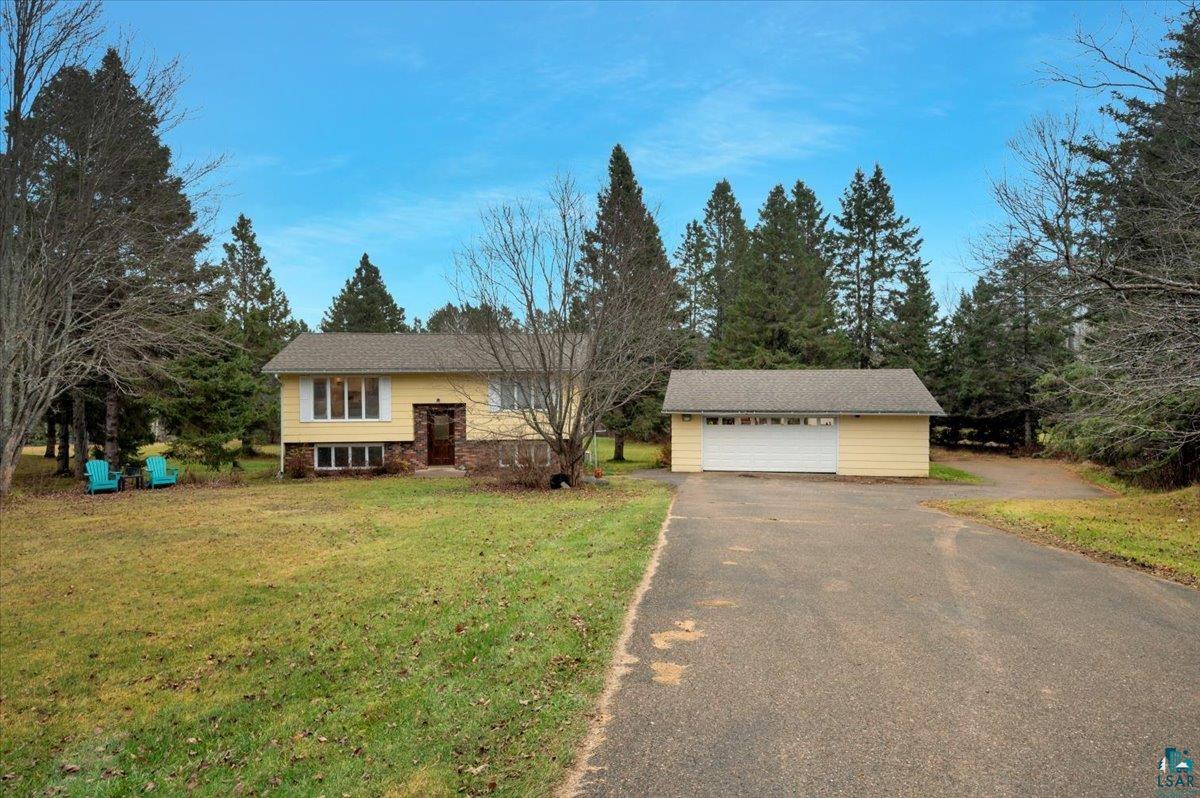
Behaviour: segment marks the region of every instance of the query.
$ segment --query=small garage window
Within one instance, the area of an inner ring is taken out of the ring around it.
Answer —
[[[737,420],[739,425],[753,425],[754,421],[752,417],[741,417]]]
[[[803,418],[790,417],[786,419],[787,425],[800,425],[804,422]]]
[[[755,425],[766,425],[770,423],[770,419],[767,417],[755,417],[754,422]]]
[[[783,419],[779,417],[771,417],[769,422],[773,425],[782,425]]]
[[[713,426],[719,425],[721,420],[717,417],[706,417],[705,420],[706,425]]]
[[[723,417],[721,420],[722,425],[734,425],[736,420],[735,418],[731,417]]]
[[[833,426],[834,422],[834,419],[829,417],[806,417],[804,420],[805,425],[810,426]]]

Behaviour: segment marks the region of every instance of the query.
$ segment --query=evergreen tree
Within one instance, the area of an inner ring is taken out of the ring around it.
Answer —
[[[136,393],[144,392],[178,344],[179,330],[191,330],[192,301],[209,276],[195,258],[207,239],[196,229],[196,218],[182,178],[172,173],[171,152],[161,139],[162,120],[152,100],[142,95],[116,50],[109,48],[94,72],[78,66],[61,68],[34,101],[33,116],[42,137],[47,216],[62,215],[61,224],[68,229],[79,224],[76,214],[82,205],[99,230],[83,246],[105,254],[107,262],[88,286],[78,289],[72,299],[79,312],[79,337],[98,318],[136,317],[141,335],[122,333],[95,336],[99,343],[89,350],[90,367],[103,376],[90,387],[103,401],[89,412],[92,420],[103,419],[104,457],[115,470],[123,463],[121,442],[134,436],[138,418],[131,409],[128,432],[123,432],[122,408],[134,408]],[[81,477],[87,452],[77,446],[77,472]],[[85,425],[89,414],[79,402]]]
[[[1087,314],[1077,364],[1058,375],[1055,391],[1067,401],[1053,429],[1064,450],[1119,467],[1149,485],[1186,484],[1200,480],[1200,209],[1200,5],[1184,4],[1161,52],[1163,75],[1128,59],[1128,53],[1092,48],[1100,62],[1100,83],[1110,96],[1102,112],[1112,120],[1113,137],[1088,136],[1078,149],[1092,164],[1078,186],[1096,223],[1080,263],[1067,263],[1070,298],[1083,301]]]
[[[633,284],[646,291],[665,291],[676,295],[682,308],[683,294],[666,253],[657,223],[647,208],[627,154],[619,144],[613,148],[609,163],[609,183],[598,193],[596,225],[585,234],[579,271],[594,286]],[[633,391],[627,401],[605,417],[604,423],[614,436],[614,461],[622,461],[625,437],[630,433],[662,428],[660,415],[662,385],[650,391],[657,401],[644,402],[645,394]],[[675,351],[668,342],[683,332],[677,328],[661,330],[665,351]],[[603,302],[603,293],[589,301]]]
[[[807,250],[818,256],[828,264],[826,269],[831,268],[830,257],[833,243],[832,232],[829,228],[830,216],[825,210],[814,192],[801,180],[797,180],[792,190],[792,201],[795,208],[802,243]]]
[[[1058,369],[1071,357],[1066,343],[1069,319],[1055,297],[1041,281],[1041,266],[1028,242],[1015,242],[980,278],[969,295],[963,295],[940,336],[940,358],[933,384],[954,426],[970,428],[974,440],[1036,446],[1039,423],[1048,408],[1037,387],[1044,374]]]
[[[246,351],[232,343],[212,353],[181,358],[171,364],[171,373],[178,388],[157,398],[155,404],[159,417],[176,437],[170,453],[183,459],[199,462],[215,470],[226,464],[235,463],[239,451],[228,448],[228,441],[240,437],[257,416],[257,401],[260,388],[256,371]],[[214,336],[232,338],[238,334],[224,319],[219,310],[215,308],[208,313],[210,327]]]
[[[476,306],[469,303],[458,305],[449,302],[433,312],[423,326],[423,331],[431,333],[479,333],[497,326],[507,329],[516,329],[519,325],[512,311],[507,307],[502,306],[498,311],[488,304]]]
[[[303,323],[293,319],[287,297],[276,284],[258,243],[250,219],[240,214],[231,230],[232,240],[223,244],[224,256],[218,267],[218,289],[229,324],[228,329],[234,340],[247,354],[258,386],[254,413],[248,427],[237,436],[241,440],[243,452],[250,453],[253,431],[260,430],[277,433],[279,420],[278,390],[271,379],[259,371],[263,365],[306,327]]]
[[[395,333],[408,331],[403,308],[399,307],[385,286],[378,268],[370,262],[368,254],[364,253],[356,270],[324,315],[321,325],[322,332],[364,332]]]
[[[678,274],[685,293],[685,327],[690,335],[698,339],[711,333],[716,310],[716,286],[713,277],[713,253],[703,226],[693,220],[686,226],[683,239],[675,254]]]
[[[905,217],[897,214],[891,190],[880,166],[876,166],[869,180],[861,170],[857,170],[841,201],[841,212],[836,220],[840,228],[836,238],[833,277],[839,296],[843,321],[852,347],[854,360],[860,368],[876,367],[882,364],[881,339],[892,309],[896,277],[901,268],[917,259],[921,242],[917,228]]]
[[[748,250],[744,256],[738,294],[713,354],[714,362],[725,368],[783,368],[828,366],[836,362],[839,349],[834,331],[834,316],[823,262],[818,254],[810,250],[800,227],[796,208],[781,185],[772,189],[760,212],[758,223],[751,233]]]
[[[703,222],[703,232],[710,251],[710,261],[709,270],[713,287],[713,318],[709,335],[715,340],[721,336],[724,324],[737,296],[740,263],[745,253],[749,235],[742,209],[734,195],[730,183],[726,180],[720,180],[715,186],[706,204]]]
[[[925,263],[919,260],[913,260],[901,268],[898,277],[901,288],[895,296],[892,312],[892,319],[886,330],[886,336],[883,346],[883,360],[886,366],[892,368],[911,368],[923,380],[930,376],[935,364],[935,339],[938,322],[938,307],[931,288]]]

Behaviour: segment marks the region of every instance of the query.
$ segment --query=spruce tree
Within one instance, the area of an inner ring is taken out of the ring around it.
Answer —
[[[910,262],[901,269],[898,276],[900,290],[895,294],[891,323],[887,326],[883,350],[883,361],[888,368],[911,368],[923,380],[930,376],[935,362],[935,338],[938,321],[938,307],[931,288],[925,263],[918,259]]]
[[[813,191],[801,180],[797,180],[792,189],[792,200],[796,214],[802,242],[807,249],[829,263],[832,245],[832,233],[829,227],[830,217]]]
[[[224,256],[218,267],[217,288],[227,316],[229,335],[247,354],[258,387],[255,404],[255,412],[247,428],[238,435],[244,452],[250,453],[252,435],[257,430],[265,430],[272,434],[277,432],[279,420],[278,391],[270,378],[260,373],[262,366],[306,327],[303,323],[293,318],[288,300],[276,283],[259,246],[251,222],[245,215],[240,214],[231,230],[232,240],[223,244]]]
[[[841,199],[841,213],[835,218],[839,227],[833,264],[834,285],[838,292],[842,317],[850,342],[855,363],[862,369],[882,365],[882,336],[894,304],[895,280],[900,269],[918,257],[921,242],[918,229],[905,217],[897,213],[891,190],[878,163],[869,179],[858,169]]]
[[[618,143],[611,153],[608,170],[609,182],[598,194],[596,224],[586,233],[582,247],[580,273],[590,284],[598,286],[622,283],[635,285],[646,291],[665,291],[676,295],[681,308],[680,319],[682,323],[683,293],[666,253],[657,223],[645,204],[643,195],[626,152]],[[632,432],[645,434],[661,426],[659,411],[664,385],[651,390],[654,401],[645,401],[646,394],[633,392],[624,404],[604,418],[604,422],[614,437],[614,461],[622,461],[625,437]],[[674,351],[669,342],[671,337],[683,334],[679,328],[662,330],[665,351]]]
[[[782,185],[771,190],[762,208],[743,261],[738,294],[713,354],[714,362],[725,368],[787,368],[828,366],[836,360],[838,348],[833,328],[835,321],[823,261],[807,246],[799,224],[796,209]]]
[[[685,326],[689,334],[698,339],[711,334],[716,309],[715,282],[713,278],[713,265],[712,250],[703,227],[695,220],[686,225],[683,239],[675,254],[679,277],[685,292]]]
[[[364,253],[353,275],[347,282],[324,315],[321,325],[322,332],[361,332],[396,333],[408,331],[404,309],[397,304],[387,289],[378,268],[370,261],[368,254]]]
[[[723,179],[716,184],[705,206],[703,228],[711,259],[709,269],[713,286],[713,316],[711,335],[714,340],[721,336],[724,324],[737,296],[740,263],[745,253],[749,235],[742,209],[734,195],[730,183]]]

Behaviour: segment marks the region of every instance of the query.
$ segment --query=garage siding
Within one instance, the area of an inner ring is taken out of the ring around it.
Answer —
[[[671,415],[672,471],[681,472],[701,472],[701,416],[697,414],[692,415],[691,421],[682,421],[682,414]]]
[[[929,459],[929,416],[843,415],[839,417],[839,440],[838,473],[843,475],[924,477],[928,475]]]

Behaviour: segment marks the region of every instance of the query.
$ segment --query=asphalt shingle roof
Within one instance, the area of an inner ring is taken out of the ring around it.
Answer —
[[[678,370],[671,373],[662,412],[696,412],[917,414],[944,415],[942,408],[911,369],[836,369],[832,370]]]
[[[485,371],[497,370],[496,359],[488,354],[479,337],[454,334],[406,333],[301,333],[263,367],[265,373],[375,373]]]

